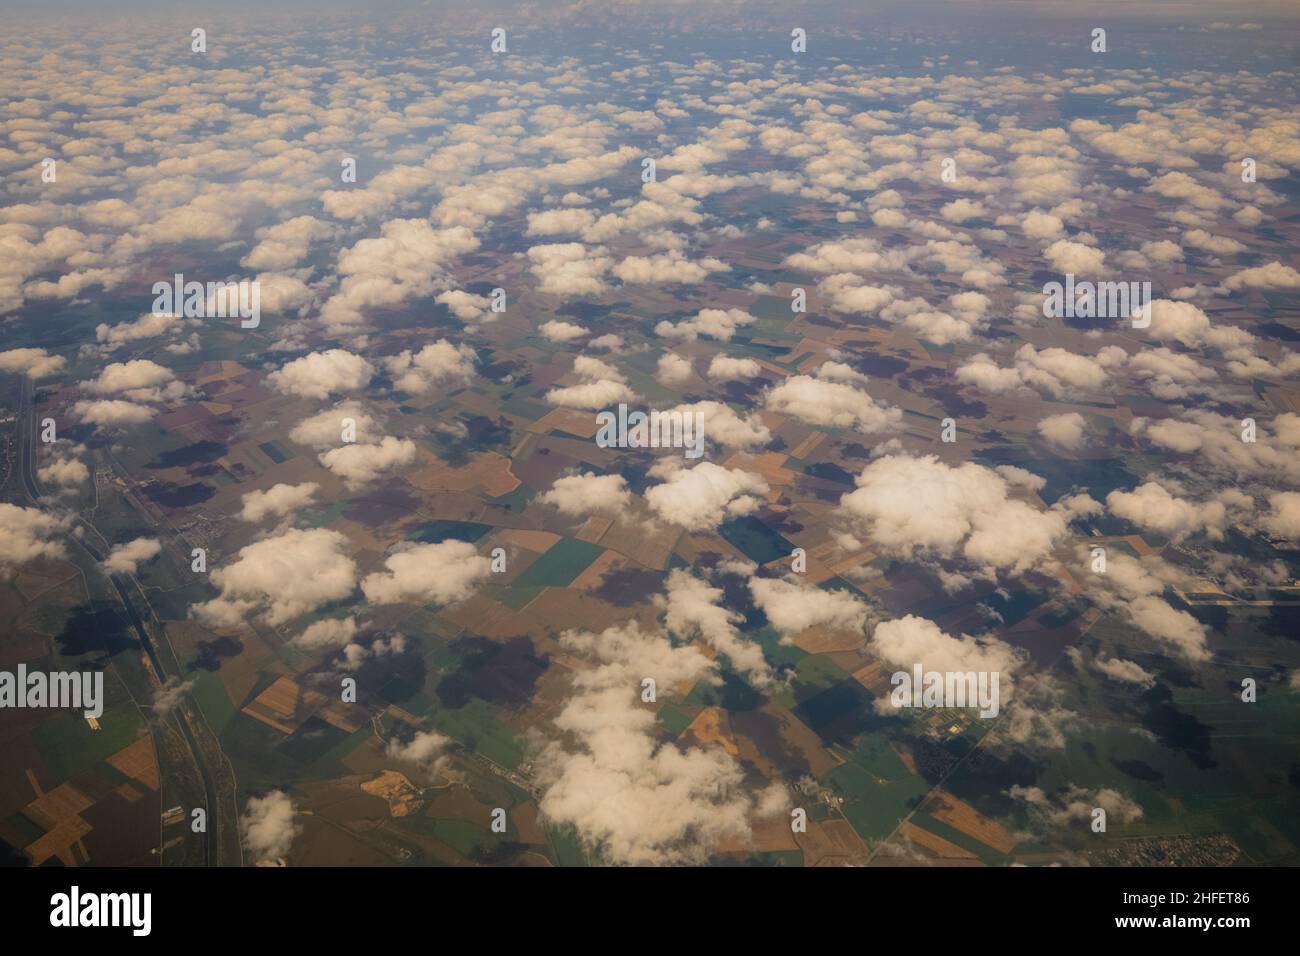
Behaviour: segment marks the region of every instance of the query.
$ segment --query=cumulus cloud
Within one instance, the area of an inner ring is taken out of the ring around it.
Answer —
[[[669,575],[666,594],[657,602],[665,612],[665,627],[670,635],[683,640],[699,636],[715,650],[729,659],[733,668],[757,686],[767,686],[773,678],[760,645],[743,637],[737,626],[744,621],[744,617],[725,607],[723,592],[683,569],[674,569]]]
[[[107,351],[132,343],[160,337],[176,335],[188,322],[175,314],[150,312],[137,319],[112,325],[105,323],[96,326],[96,341]]]
[[[1081,575],[1085,591],[1092,601],[1106,610],[1124,615],[1134,626],[1185,659],[1195,663],[1210,660],[1206,629],[1190,613],[1173,607],[1163,597],[1166,587],[1190,587],[1193,582],[1185,573],[1155,556],[1136,558],[1117,551],[1109,554],[1106,573]],[[1090,557],[1081,557],[1085,567],[1090,566]]]
[[[574,689],[554,723],[567,741],[551,740],[536,754],[537,779],[543,790],[538,805],[543,819],[555,825],[571,824],[590,851],[606,862],[622,865],[701,864],[723,840],[746,840],[750,834],[750,816],[784,807],[778,791],[752,797],[740,763],[720,746],[690,747],[660,742],[653,710],[640,702],[641,680],[652,677],[663,691],[704,680],[715,681],[714,664],[692,645],[676,647],[662,635],[644,632],[633,622],[594,634],[568,631],[559,638],[565,652],[590,659],[594,667],[574,673]]]
[[[1248,356],[1254,346],[1254,336],[1245,330],[1229,324],[1214,325],[1206,314],[1192,303],[1157,298],[1151,302],[1151,323],[1146,332],[1153,339],[1172,339],[1191,348],[1210,347],[1236,358]]]
[[[841,381],[832,381],[820,371],[817,376],[793,375],[770,390],[765,397],[765,406],[774,411],[790,415],[808,424],[853,429],[866,434],[892,430],[902,421],[902,411],[895,407],[880,405],[867,393]]]
[[[1180,416],[1155,420],[1139,417],[1130,421],[1129,432],[1151,446],[1183,455],[1196,456],[1203,468],[1240,477],[1283,477],[1290,481],[1300,480],[1300,416],[1290,412],[1277,415],[1272,423],[1271,434],[1267,422],[1257,422],[1256,441],[1242,441],[1244,423],[1239,419],[1200,409],[1190,409]]]
[[[659,517],[692,531],[701,531],[715,528],[727,519],[751,513],[761,505],[760,497],[768,492],[768,484],[758,475],[738,469],[729,469],[710,462],[701,462],[688,469],[670,461],[665,463],[674,468],[663,483],[651,486],[645,491],[645,498],[650,507]]]
[[[127,542],[113,546],[103,563],[104,569],[110,573],[135,574],[139,565],[151,559],[161,552],[161,543],[157,538],[140,537]]]
[[[1140,805],[1120,792],[1111,788],[1089,789],[1071,785],[1060,792],[1049,796],[1040,788],[1033,786],[1013,785],[1007,792],[1014,799],[1024,804],[1039,822],[1058,829],[1073,826],[1086,826],[1092,821],[1094,809],[1099,808],[1106,810],[1108,823],[1129,823],[1142,818],[1143,812]]]
[[[343,440],[345,428],[353,429],[357,440],[365,441],[379,435],[382,429],[376,420],[361,403],[349,400],[301,421],[290,430],[289,437],[294,443],[316,447],[329,447],[339,445]]]
[[[834,630],[861,631],[867,619],[868,608],[862,601],[847,591],[831,590],[801,584],[788,579],[754,577],[749,580],[749,587],[756,603],[763,611],[772,625],[787,639],[811,627],[818,626]]]
[[[1086,421],[1081,414],[1072,412],[1048,416],[1039,421],[1035,431],[1052,444],[1065,450],[1077,450],[1084,445]]]
[[[540,334],[549,341],[556,343],[564,343],[574,341],[589,334],[589,330],[576,324],[559,320],[550,320],[537,327]]]
[[[62,371],[66,364],[66,359],[62,356],[52,355],[44,348],[19,348],[0,352],[0,372],[23,374],[34,380],[48,377]]]
[[[564,387],[559,387],[549,390],[545,396],[546,401],[553,405],[591,411],[606,408],[635,400],[637,395],[622,382],[607,380],[597,380]]]
[[[687,341],[694,341],[702,335],[723,341],[729,341],[739,328],[753,323],[755,318],[743,310],[734,308],[726,309],[707,308],[699,311],[694,317],[676,322],[662,320],[655,326],[655,334],[665,338]]]
[[[1027,212],[1021,222],[1022,232],[1029,238],[1039,240],[1054,240],[1064,235],[1064,222],[1057,216],[1036,209]]]
[[[240,263],[247,268],[261,270],[289,270],[298,266],[306,256],[311,242],[331,237],[336,233],[336,228],[323,221],[311,216],[303,215],[257,230],[256,237],[259,241]]]
[[[772,440],[771,432],[755,413],[743,417],[726,404],[721,402],[707,400],[700,402],[679,405],[670,410],[674,413],[680,412],[683,416],[699,415],[706,442],[734,450],[748,450],[765,446]]]
[[[526,234],[530,236],[546,236],[570,234],[577,235],[582,233],[594,223],[595,217],[589,210],[569,208],[529,213]]]
[[[330,349],[320,352],[314,352],[286,363],[282,368],[268,376],[269,385],[283,393],[324,400],[334,394],[360,390],[368,385],[375,371],[370,362],[360,356],[342,349]]]
[[[1059,239],[1044,250],[1044,256],[1052,265],[1054,270],[1062,274],[1095,275],[1101,273],[1104,267],[1105,254],[1101,250],[1071,240]]]
[[[625,479],[620,475],[579,474],[558,478],[549,490],[540,497],[542,503],[554,506],[563,514],[573,516],[585,516],[593,514],[615,515],[625,511],[630,505],[634,495],[627,489]]]
[[[258,863],[269,863],[287,856],[294,840],[301,833],[301,828],[295,821],[296,808],[287,793],[283,791],[273,791],[263,796],[249,798],[244,815],[240,819],[239,824],[241,840],[251,857]]]
[[[1083,653],[1077,648],[1071,648],[1068,653],[1075,664],[1082,667],[1090,664],[1092,668],[1114,681],[1131,684],[1146,688],[1154,687],[1157,681],[1155,676],[1134,661],[1118,658],[1096,658],[1086,663]]]
[[[1279,492],[1269,495],[1269,511],[1260,517],[1260,525],[1269,533],[1281,539],[1293,542],[1300,542],[1300,492]]]
[[[462,290],[450,290],[437,294],[434,301],[447,307],[455,317],[468,324],[481,324],[493,321],[498,317],[499,313],[491,311],[491,301],[486,297],[468,293]]]
[[[395,219],[383,223],[380,236],[363,238],[338,254],[337,270],[342,279],[336,292],[322,307],[320,319],[327,329],[336,332],[350,331],[364,325],[366,312],[372,308],[392,307],[415,297],[432,294],[443,279],[445,269],[457,258],[479,247],[480,241],[469,228],[459,224],[437,230],[425,219]]]
[[[91,476],[88,466],[80,459],[66,455],[64,448],[56,445],[53,452],[54,457],[37,468],[37,477],[42,484],[47,486],[52,485],[56,487],[59,494],[72,492],[89,481]],[[67,450],[74,455],[85,451],[85,447],[79,445]]]
[[[944,204],[940,211],[940,215],[947,221],[960,224],[970,220],[984,217],[988,214],[986,209],[981,203],[963,198]]]
[[[1211,391],[1213,383],[1219,378],[1213,369],[1203,365],[1190,355],[1159,347],[1143,350],[1132,357],[1129,364],[1129,371],[1135,379],[1144,383],[1156,397],[1171,401],[1182,400]]]
[[[75,402],[72,407],[73,414],[85,423],[94,425],[99,429],[119,428],[149,421],[154,417],[155,411],[151,407],[120,399],[102,399],[98,400]]]
[[[431,774],[436,774],[446,764],[452,739],[435,731],[419,731],[406,741],[401,741],[396,738],[389,738],[385,750],[387,756],[400,762],[413,765]]]
[[[288,529],[244,547],[229,564],[211,571],[212,583],[221,591],[217,598],[192,606],[192,613],[201,621],[216,627],[231,628],[239,626],[248,614],[259,614],[268,625],[276,626],[351,595],[356,583],[356,565],[346,553],[348,542],[339,532],[322,529]]]
[[[393,379],[394,388],[412,395],[424,395],[438,388],[454,387],[466,384],[473,380],[476,356],[472,348],[465,344],[454,345],[444,338],[413,352],[406,350],[383,360],[384,366]]]
[[[1023,663],[1023,655],[1010,645],[994,637],[973,638],[967,635],[952,636],[946,633],[932,621],[913,615],[906,615],[900,618],[879,622],[874,628],[870,644],[871,650],[890,666],[910,672],[919,664],[925,672],[969,672],[998,674],[999,692],[1004,698],[1009,695],[1013,675]],[[880,702],[885,713],[893,710],[887,700]]]
[[[672,353],[665,353],[659,357],[655,378],[659,383],[668,387],[674,387],[680,385],[690,378],[693,373],[690,361],[683,357]]]
[[[1249,497],[1235,490],[1228,490],[1213,499],[1201,503],[1178,497],[1158,481],[1147,481],[1131,491],[1117,489],[1107,494],[1106,505],[1112,513],[1144,529],[1155,531],[1177,543],[1194,534],[1205,532],[1212,540],[1221,540],[1231,517],[1239,510],[1249,510],[1254,504]]]
[[[982,391],[998,394],[1019,389],[1032,389],[1053,397],[1062,397],[1097,390],[1109,382],[1109,370],[1121,366],[1127,359],[1126,353],[1117,346],[1105,346],[1096,357],[1080,355],[1059,347],[1051,347],[1040,350],[1027,343],[1016,351],[1013,367],[1001,367],[986,353],[979,353],[958,367],[954,377],[960,382],[973,385]]]
[[[335,649],[342,648],[350,644],[358,632],[358,625],[354,618],[327,618],[314,622],[293,638],[291,644],[310,650]]]
[[[710,363],[707,374],[712,381],[744,380],[758,377],[761,373],[761,367],[755,360],[746,358],[736,358],[719,354],[714,356]]]
[[[1048,560],[1054,547],[1065,538],[1072,515],[1064,502],[1046,510],[1011,495],[1012,485],[999,473],[971,461],[952,467],[931,456],[917,458],[890,454],[871,462],[856,479],[857,489],[841,498],[841,513],[865,529],[876,548],[903,558],[925,557],[960,558],[991,573],[1001,572],[1022,573]]]
[[[121,363],[113,363],[104,368],[98,377],[81,385],[86,391],[101,395],[120,395],[134,402],[156,402],[176,399],[186,395],[187,389],[183,384],[175,381],[173,373],[168,369],[150,360],[137,359]]]
[[[249,492],[242,496],[242,508],[238,518],[244,521],[257,523],[268,517],[280,517],[290,514],[314,501],[320,486],[312,481],[296,484],[278,483],[268,489]]]
[[[70,529],[72,519],[50,515],[36,508],[27,508],[7,503],[0,503],[0,576],[8,576],[16,566],[38,558],[59,558],[65,555],[64,547],[58,538]]]
[[[385,570],[366,575],[361,582],[362,591],[370,602],[377,604],[399,603],[442,604],[453,603],[467,598],[491,573],[491,560],[478,554],[473,544],[455,539],[436,543],[401,546],[384,560]]]
[[[540,281],[540,291],[565,298],[581,296],[598,296],[606,290],[607,283],[604,277],[613,262],[602,247],[589,248],[580,242],[532,246],[527,253],[531,266],[531,273]]]
[[[550,404],[583,410],[606,409],[617,404],[633,401],[638,397],[624,382],[624,378],[613,365],[592,357],[579,355],[575,358],[573,372],[582,381],[578,384],[549,389],[544,398]]]
[[[829,299],[832,308],[836,311],[849,314],[877,314],[902,294],[902,289],[896,286],[868,284],[854,273],[837,273],[821,281],[818,286],[818,291]]]
[[[415,461],[417,454],[416,444],[410,440],[386,436],[376,443],[349,443],[319,454],[318,459],[322,465],[345,482],[349,488],[355,490],[363,487],[389,472],[409,465]]]
[[[1300,288],[1300,272],[1293,267],[1284,265],[1280,262],[1275,261],[1262,266],[1243,269],[1224,280],[1223,287],[1230,291],[1249,289],[1291,289]]]

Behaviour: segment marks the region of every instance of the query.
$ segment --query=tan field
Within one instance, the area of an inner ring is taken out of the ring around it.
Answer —
[[[941,820],[977,840],[1003,853],[1010,853],[1018,840],[1001,825],[977,812],[974,808],[947,792],[939,791],[934,796],[928,810],[935,818]]]
[[[132,744],[107,758],[107,762],[125,775],[141,783],[153,791],[160,788],[160,775],[155,756],[152,737],[143,737]]]
[[[509,493],[519,487],[520,481],[511,471],[511,460],[494,452],[483,452],[473,455],[466,465],[454,468],[426,450],[420,449],[418,463],[405,473],[407,480],[415,487],[428,491],[478,491],[490,497],[498,497]]]

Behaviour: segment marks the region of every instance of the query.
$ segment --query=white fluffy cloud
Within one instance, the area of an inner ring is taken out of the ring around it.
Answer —
[[[1089,597],[1102,608],[1124,615],[1139,630],[1157,640],[1182,657],[1192,662],[1203,662],[1210,658],[1205,628],[1191,614],[1173,607],[1162,596],[1168,586],[1191,587],[1193,582],[1184,572],[1154,556],[1136,558],[1116,550],[1108,556],[1107,571],[1103,574],[1084,573],[1080,576]],[[1085,552],[1081,560],[1090,563],[1091,559]]]
[[[118,428],[150,421],[156,413],[151,407],[120,399],[102,399],[90,401],[77,401],[72,407],[73,413],[83,422],[94,425],[98,428]]]
[[[241,841],[253,859],[261,864],[286,857],[294,840],[302,830],[295,820],[296,809],[288,795],[282,791],[273,791],[262,797],[250,797],[244,814],[239,821]]]
[[[645,491],[646,502],[660,518],[693,531],[710,530],[728,519],[751,513],[761,505],[760,497],[768,492],[768,484],[758,475],[738,469],[730,469],[708,462],[701,462],[690,468],[676,467],[662,484],[652,486]]]
[[[358,633],[358,625],[354,618],[326,618],[314,622],[293,638],[291,643],[309,650],[337,649],[347,646]]]
[[[323,466],[343,480],[350,489],[359,489],[376,480],[383,475],[411,464],[417,458],[417,448],[412,440],[386,436],[376,443],[347,443],[319,454],[318,459]]]
[[[539,281],[542,292],[562,297],[595,296],[605,292],[607,284],[604,277],[613,262],[600,247],[589,248],[580,243],[564,243],[532,246],[527,253],[531,266],[531,272]]]
[[[48,377],[61,371],[66,366],[66,360],[63,356],[52,355],[42,348],[19,348],[0,352],[0,372],[24,374],[33,380]]]
[[[381,433],[381,427],[374,417],[358,402],[350,400],[338,404],[333,408],[318,413],[300,422],[289,431],[289,438],[296,443],[316,447],[329,447],[339,445],[343,440],[345,424],[349,419],[355,431],[355,438],[360,441],[372,440]]]
[[[961,198],[944,205],[940,210],[940,215],[947,221],[960,224],[970,220],[984,217],[988,215],[987,209],[979,202]]]
[[[486,297],[468,293],[462,290],[448,290],[435,296],[435,303],[446,305],[455,317],[468,324],[487,323],[495,320],[499,314],[491,311],[491,301]]]
[[[708,400],[676,406],[670,410],[684,415],[700,414],[706,443],[734,450],[747,450],[767,445],[772,439],[771,432],[755,413],[743,417],[725,403]]]
[[[389,757],[400,762],[414,765],[429,773],[437,773],[446,763],[452,739],[435,731],[419,731],[410,739],[404,742],[394,737],[389,739],[385,751]]]
[[[1048,560],[1054,547],[1066,537],[1071,513],[1063,502],[1047,510],[1010,495],[1014,487],[999,473],[972,462],[950,467],[933,456],[917,458],[903,455],[886,455],[867,465],[856,481],[858,488],[841,498],[841,512],[864,527],[876,547],[887,553],[906,558],[919,557],[959,558],[988,571],[1022,573]]]
[[[1064,792],[1049,797],[1040,787],[1013,785],[1007,792],[1016,800],[1024,803],[1038,820],[1056,830],[1071,826],[1081,826],[1092,821],[1094,808],[1104,808],[1109,822],[1126,823],[1136,821],[1144,815],[1140,805],[1117,790],[1106,788],[1092,790],[1070,785]]]
[[[122,395],[133,401],[158,401],[167,397],[177,397],[185,392],[183,388],[166,393],[162,389],[173,383],[174,375],[170,370],[150,360],[138,359],[106,366],[97,378],[82,385],[86,390],[99,395]]]
[[[806,375],[794,375],[770,390],[765,397],[765,406],[774,411],[790,415],[808,424],[841,428],[851,428],[864,433],[874,433],[892,430],[902,421],[902,411],[898,408],[877,404],[869,394],[841,381],[833,381],[819,371],[817,377]]]
[[[103,567],[110,573],[135,574],[139,565],[155,557],[161,550],[161,543],[157,538],[140,537],[127,542],[113,546],[103,563]]]
[[[947,634],[932,621],[912,615],[881,622],[875,626],[870,645],[873,652],[890,665],[909,672],[918,664],[927,672],[983,672],[999,674],[999,692],[1005,698],[1011,687],[1011,679],[1023,662],[1021,654],[1010,645],[994,637],[974,638],[964,634],[955,637]]]
[[[476,249],[480,242],[470,229],[460,225],[437,230],[426,220],[398,219],[385,222],[378,237],[363,238],[338,255],[338,272],[343,277],[337,292],[322,308],[320,319],[327,328],[337,332],[350,331],[364,324],[364,313],[371,308],[395,306],[409,299],[434,292],[447,266],[458,257]]]
[[[37,477],[42,484],[56,486],[58,493],[70,492],[90,481],[90,471],[86,464],[78,458],[65,456],[61,447],[55,446],[54,457],[40,466],[37,471]],[[73,455],[84,451],[84,447],[78,446],[72,450]]]
[[[398,390],[414,395],[424,395],[440,387],[466,385],[473,379],[476,356],[472,348],[465,344],[455,345],[445,339],[440,339],[414,353],[408,350],[384,359],[384,364]]]
[[[695,341],[699,336],[704,335],[723,341],[729,341],[734,335],[738,328],[751,324],[755,321],[753,316],[740,309],[722,309],[708,308],[700,311],[692,318],[673,323],[667,320],[660,321],[655,328],[655,334],[662,337],[686,341]]]
[[[1099,658],[1092,661],[1093,668],[1113,680],[1149,688],[1156,684],[1156,677],[1133,661],[1117,658]],[[1071,648],[1071,657],[1081,661],[1081,655],[1076,648]]]
[[[28,508],[6,503],[0,503],[0,576],[6,576],[16,566],[41,557],[58,558],[65,554],[63,546],[57,538],[70,528],[70,519],[49,515],[35,508]]]
[[[659,742],[654,711],[640,702],[639,689],[644,678],[654,678],[662,695],[700,680],[714,681],[714,664],[692,645],[676,647],[662,635],[642,632],[634,622],[596,634],[567,632],[559,640],[566,653],[589,658],[595,666],[574,673],[574,690],[554,723],[568,742],[550,741],[536,756],[537,779],[543,791],[538,804],[542,817],[553,824],[572,824],[585,845],[607,863],[629,865],[703,864],[723,839],[747,840],[752,816],[781,812],[787,804],[779,787],[753,798],[739,762],[720,746],[689,747]]]
[[[719,653],[726,655],[735,669],[757,686],[766,686],[772,680],[761,646],[743,637],[737,627],[744,617],[723,606],[723,591],[696,577],[684,569],[674,569],[669,575],[666,593],[659,603],[665,612],[665,629],[677,639],[689,639],[698,635]]]
[[[462,600],[470,595],[491,573],[491,561],[478,554],[473,545],[465,541],[448,540],[438,543],[403,546],[385,559],[385,571],[368,574],[360,584],[366,599],[376,604],[398,603],[445,604]]]
[[[550,342],[557,343],[564,343],[571,342],[590,334],[587,329],[574,323],[557,320],[551,320],[541,324],[538,328],[539,333]]]
[[[987,354],[979,353],[958,367],[954,377],[960,382],[973,385],[982,391],[997,394],[1025,388],[1032,389],[1053,397],[1059,397],[1098,390],[1108,383],[1110,369],[1123,365],[1127,359],[1126,352],[1117,346],[1106,346],[1094,357],[1080,355],[1059,347],[1050,347],[1040,350],[1028,343],[1017,349],[1013,367],[1001,367]]]
[[[578,384],[549,389],[544,398],[550,404],[583,410],[607,409],[620,403],[633,401],[638,397],[624,382],[623,376],[611,364],[592,357],[579,355],[574,360],[574,374],[582,381]]]
[[[281,517],[313,502],[320,486],[312,481],[296,484],[278,483],[268,489],[251,491],[242,496],[242,508],[238,518],[248,522],[259,522],[268,517]]]
[[[226,566],[212,570],[211,579],[221,593],[210,601],[192,606],[197,619],[218,627],[232,628],[238,626],[246,615],[257,612],[273,627],[353,594],[356,578],[356,565],[345,552],[349,545],[342,534],[328,529],[288,529],[244,547]]]
[[[1269,511],[1261,517],[1260,524],[1269,533],[1288,541],[1300,542],[1300,492],[1279,492],[1269,496]]]
[[[836,630],[861,631],[867,619],[868,609],[862,601],[849,592],[819,588],[783,578],[750,578],[749,587],[756,603],[764,612],[772,625],[785,637],[792,637],[811,627],[818,626]]]
[[[634,495],[626,489],[626,480],[621,475],[604,475],[580,474],[558,478],[550,489],[539,498],[542,502],[556,507],[562,514],[573,516],[586,516],[592,514],[615,515],[626,510],[631,504]]]
[[[713,357],[708,368],[708,377],[714,381],[744,380],[758,377],[761,373],[761,367],[755,360],[746,358],[739,358],[718,354]]]
[[[1066,450],[1077,450],[1084,445],[1086,421],[1081,414],[1072,412],[1048,416],[1039,421],[1035,430],[1053,445]]]
[[[286,363],[282,368],[268,376],[268,383],[279,392],[308,398],[325,399],[333,394],[360,390],[368,385],[374,373],[374,367],[365,358],[342,349],[330,349],[320,352],[314,352]]]
[[[1099,249],[1066,239],[1059,239],[1044,250],[1044,257],[1048,259],[1055,271],[1064,274],[1073,274],[1081,276],[1091,276],[1100,274],[1104,268],[1105,254]]]
[[[655,378],[659,383],[668,387],[674,387],[680,385],[690,378],[693,373],[690,361],[685,358],[674,353],[665,353],[659,357]]]
[[[1212,539],[1220,540],[1232,514],[1251,507],[1251,499],[1233,489],[1213,499],[1199,503],[1173,494],[1159,482],[1147,481],[1131,491],[1113,490],[1106,498],[1106,505],[1112,513],[1144,529],[1155,531],[1178,543],[1192,534],[1204,532]]]
[[[1227,323],[1215,325],[1206,313],[1192,303],[1165,299],[1156,299],[1151,302],[1151,324],[1145,333],[1154,339],[1172,339],[1192,348],[1207,346],[1228,354],[1235,358],[1246,357],[1254,347],[1254,337],[1251,333]]]

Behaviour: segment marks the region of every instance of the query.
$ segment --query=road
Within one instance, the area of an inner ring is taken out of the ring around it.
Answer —
[[[195,706],[177,708],[178,723],[203,784],[207,806],[208,827],[205,836],[205,864],[220,862],[219,797],[216,782],[191,725],[191,712],[198,713],[201,721],[201,711]],[[35,506],[45,511],[47,505],[35,473],[33,444],[37,430],[32,401],[32,382],[24,378],[17,422],[19,437],[19,470],[26,494]],[[107,574],[126,610],[128,618],[159,680],[163,682],[172,676],[164,666],[149,630],[130,593],[130,588],[139,588],[134,579],[120,574]],[[105,554],[91,542],[92,537],[107,546],[107,542],[95,526],[77,514],[73,522],[86,533],[79,535],[68,535],[70,539],[98,565],[104,560]],[[159,633],[164,633],[150,606],[148,612]],[[216,740],[209,727],[208,735]]]

